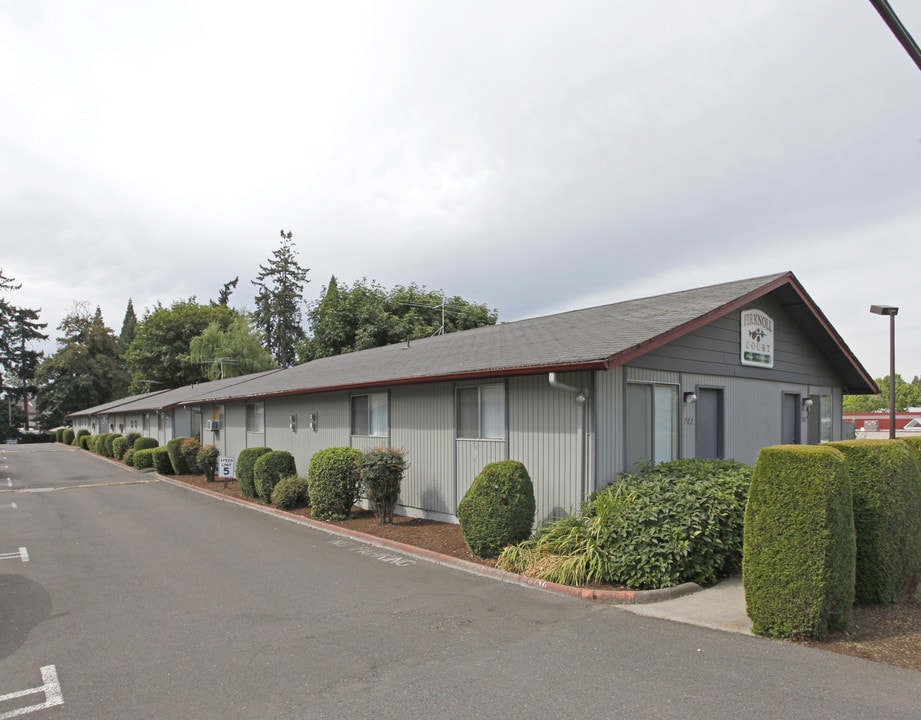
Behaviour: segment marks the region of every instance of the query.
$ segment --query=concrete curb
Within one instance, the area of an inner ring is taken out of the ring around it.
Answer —
[[[655,590],[605,590],[568,586],[528,577],[485,565],[481,565],[396,541],[334,526],[280,510],[276,508],[245,501],[157,474],[157,478],[161,481],[228,502],[246,508],[274,516],[293,523],[307,526],[325,533],[346,538],[373,546],[392,550],[437,564],[511,583],[569,596],[583,600],[615,605],[655,603],[677,598],[703,590],[697,583],[685,583],[674,587]]]

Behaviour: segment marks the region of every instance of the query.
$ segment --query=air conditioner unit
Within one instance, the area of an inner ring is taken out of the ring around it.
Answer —
[[[214,432],[221,430],[221,424],[219,420],[206,420],[206,430]]]

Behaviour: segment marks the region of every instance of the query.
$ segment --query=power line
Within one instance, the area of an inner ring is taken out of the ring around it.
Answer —
[[[921,70],[921,50],[910,33],[901,22],[887,0],[869,0],[877,11],[913,61]]]

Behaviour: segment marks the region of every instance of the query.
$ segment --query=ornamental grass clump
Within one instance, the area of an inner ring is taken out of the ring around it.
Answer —
[[[359,450],[349,447],[333,447],[316,452],[311,459],[307,475],[312,517],[321,520],[343,520],[349,517],[352,507],[358,500],[361,483],[359,464],[363,454]]]
[[[407,467],[405,451],[393,448],[379,448],[364,453],[358,461],[358,466],[364,493],[371,503],[379,524],[393,524],[394,510],[400,493],[402,478]]]

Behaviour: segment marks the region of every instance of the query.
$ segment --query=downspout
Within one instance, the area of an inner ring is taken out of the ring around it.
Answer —
[[[551,387],[577,395],[575,399],[581,410],[577,418],[578,451],[577,458],[577,475],[579,484],[580,498],[583,502],[588,496],[587,485],[585,454],[586,456],[586,408],[588,397],[588,389],[582,389],[563,383],[557,379],[557,373],[550,372],[548,378]]]

